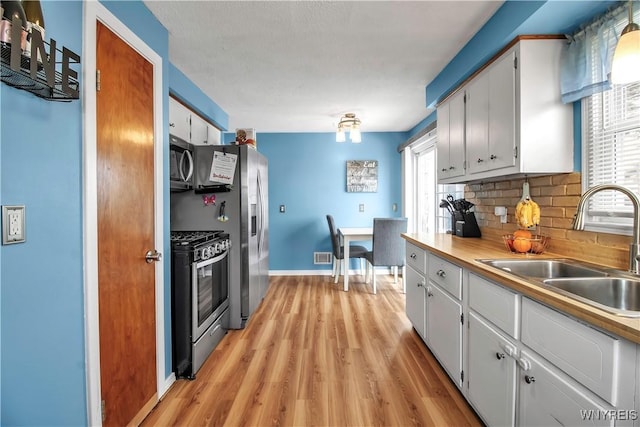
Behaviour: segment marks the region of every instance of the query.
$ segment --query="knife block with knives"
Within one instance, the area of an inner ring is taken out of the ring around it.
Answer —
[[[474,206],[474,204],[464,199],[460,199],[454,200],[452,195],[448,194],[446,200],[442,199],[441,207],[446,207],[452,216],[452,231],[456,236],[463,237],[481,237],[481,233],[474,213],[469,210]]]

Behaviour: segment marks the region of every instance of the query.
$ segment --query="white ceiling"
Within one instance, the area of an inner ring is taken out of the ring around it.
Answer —
[[[176,1],[145,0],[145,4],[169,31],[169,60],[229,115],[229,130],[245,127],[261,132],[333,132],[343,113],[354,112],[362,121],[362,131],[407,131],[432,112],[426,108],[425,88],[496,11],[504,1]]]

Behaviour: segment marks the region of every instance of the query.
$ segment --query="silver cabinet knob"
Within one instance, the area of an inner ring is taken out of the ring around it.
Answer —
[[[534,383],[535,381],[535,377],[527,375],[525,375],[525,382],[528,384]]]
[[[497,352],[496,354],[496,358],[499,360],[501,360],[505,358],[505,354],[503,353]]]

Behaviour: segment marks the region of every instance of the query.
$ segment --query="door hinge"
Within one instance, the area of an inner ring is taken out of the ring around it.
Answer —
[[[96,91],[100,91],[101,89],[101,72],[100,70],[96,70]]]
[[[464,382],[464,372],[462,369],[461,374],[461,381]]]
[[[518,147],[516,147],[518,146],[514,147],[514,158],[516,158],[517,160],[518,156]]]
[[[101,402],[101,417],[103,422],[106,421],[106,415],[105,402],[103,399]]]
[[[514,69],[517,69],[518,67],[518,57],[516,57],[518,56],[514,57]]]
[[[464,314],[463,312],[460,316],[461,325],[462,323],[464,326]]]

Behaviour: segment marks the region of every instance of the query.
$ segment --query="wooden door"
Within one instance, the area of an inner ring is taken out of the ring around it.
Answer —
[[[146,263],[145,253],[154,248],[154,142],[153,109],[153,65],[102,24],[98,22],[96,63],[100,74],[100,89],[96,92],[97,112],[97,188],[98,210],[98,259],[101,395],[104,402],[103,424],[123,426],[140,416],[141,409],[156,399],[155,265]]]

